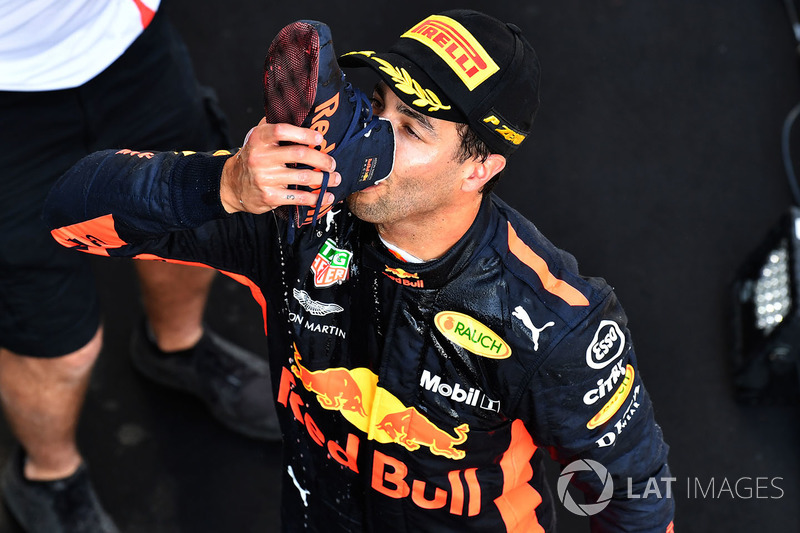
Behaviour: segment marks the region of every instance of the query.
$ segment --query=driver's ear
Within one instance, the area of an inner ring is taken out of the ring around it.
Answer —
[[[462,181],[462,191],[480,191],[486,183],[505,168],[506,164],[506,158],[502,155],[493,153],[488,156],[485,161],[480,161],[476,159],[470,162],[471,170],[470,174]]]

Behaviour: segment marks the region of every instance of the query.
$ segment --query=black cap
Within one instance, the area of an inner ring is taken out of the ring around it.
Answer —
[[[480,12],[469,10],[452,10],[428,17],[410,29],[385,53],[366,51],[351,52],[340,57],[339,62],[344,67],[367,66],[376,71],[405,104],[423,114],[450,121],[467,123],[493,152],[505,155],[512,153],[529,133],[539,104],[539,63],[535,51],[514,24],[507,24]]]

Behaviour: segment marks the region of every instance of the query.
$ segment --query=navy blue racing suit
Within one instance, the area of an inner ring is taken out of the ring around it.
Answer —
[[[60,180],[48,199],[44,215],[57,240],[67,246],[95,254],[202,264],[219,270],[248,285],[264,309],[273,382],[284,441],[282,526],[285,531],[377,531],[382,532],[454,531],[554,531],[554,504],[544,476],[543,455],[550,454],[586,495],[586,504],[571,503],[591,515],[592,531],[671,532],[674,505],[668,494],[667,448],[639,372],[625,315],[610,286],[602,279],[580,277],[574,258],[550,243],[532,224],[492,194],[485,197],[472,227],[442,258],[422,263],[404,263],[382,245],[374,226],[359,220],[340,204],[316,226],[294,230],[279,213],[226,215],[219,198],[219,178],[228,154],[145,153],[102,151],[83,159]]]

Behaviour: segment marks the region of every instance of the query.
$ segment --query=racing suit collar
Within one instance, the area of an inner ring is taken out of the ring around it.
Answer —
[[[380,272],[400,284],[413,289],[437,289],[442,287],[459,274],[466,266],[475,252],[487,244],[496,230],[497,222],[490,196],[485,196],[482,201],[478,214],[467,232],[440,258],[422,263],[411,263],[402,261],[389,251],[381,242],[376,229],[372,224],[364,224],[362,238],[364,245],[364,266]]]

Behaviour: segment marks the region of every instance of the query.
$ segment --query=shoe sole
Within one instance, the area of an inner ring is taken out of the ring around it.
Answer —
[[[265,116],[268,123],[285,123],[301,126],[311,110],[316,97],[319,69],[320,35],[314,26],[306,22],[298,21],[282,28],[270,45],[264,66],[264,102]],[[300,226],[300,207],[287,209],[295,225]]]
[[[315,99],[318,79],[320,36],[316,28],[311,24],[299,21],[284,27],[275,38],[269,48],[264,67],[264,101],[265,115],[268,123],[287,123],[300,126],[310,111]]]

